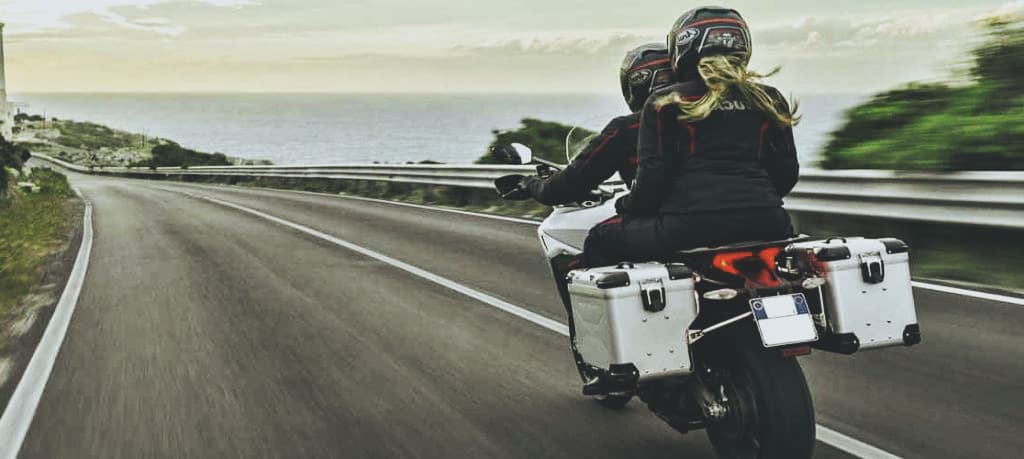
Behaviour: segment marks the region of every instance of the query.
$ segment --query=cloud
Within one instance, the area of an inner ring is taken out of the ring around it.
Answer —
[[[461,45],[451,48],[454,55],[479,55],[484,54],[514,57],[528,55],[594,55],[612,53],[622,53],[638,45],[651,42],[660,42],[654,34],[641,32],[599,31],[598,32],[574,33],[544,37],[544,36],[525,37],[494,41],[470,45]]]
[[[147,32],[167,36],[179,36],[189,29],[182,25],[173,24],[169,18],[151,17],[136,19],[130,19],[112,12],[106,11],[95,15],[101,18],[108,24],[112,26],[133,30]]]
[[[632,16],[606,13],[611,2],[594,0],[584,12],[577,6],[543,0],[522,0],[499,12],[484,2],[461,0],[107,0],[0,0],[10,36],[9,70],[21,77],[15,80],[36,90],[55,88],[62,90],[272,90],[299,85],[308,90],[375,90],[395,87],[420,90],[451,87],[502,90],[506,88],[597,91],[616,87],[616,71],[625,51],[642,43],[663,41],[667,19],[655,13],[658,8],[679,8],[661,0]],[[887,87],[895,82],[948,75],[948,62],[961,58],[977,34],[976,22],[990,15],[1019,14],[1024,8],[1024,0],[977,8],[978,2],[965,2],[958,8],[953,0],[936,0],[914,11],[900,12],[878,0],[857,1],[856,13],[839,16],[847,8],[799,6],[793,3],[748,8],[754,31],[756,69],[784,65],[781,77],[789,86],[820,86],[840,80],[855,91]]]
[[[801,17],[787,23],[775,23],[754,29],[755,46],[782,47],[805,46],[847,48],[864,48],[881,46],[892,47],[902,47],[933,44],[945,38],[969,35],[973,29],[969,15],[965,17],[958,12],[946,12],[929,15],[888,15],[846,18],[834,17]]]
[[[13,33],[28,33],[64,29],[74,26],[66,20],[85,14],[91,14],[106,18],[115,24],[137,29],[134,24],[115,12],[116,9],[126,6],[143,10],[157,6],[176,3],[221,8],[236,8],[259,5],[260,0],[45,0],[8,0],[0,2],[3,8],[4,19],[13,26]],[[168,28],[158,28],[151,31],[158,33],[168,33]]]

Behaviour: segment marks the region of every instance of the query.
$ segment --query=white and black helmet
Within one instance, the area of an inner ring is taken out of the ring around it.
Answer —
[[[706,6],[693,9],[683,14],[674,24],[667,37],[667,45],[672,67],[678,80],[683,81],[696,77],[696,68],[699,58],[710,55],[736,55],[741,57],[745,63],[749,62],[752,52],[750,32],[746,22],[736,10],[713,6]]]
[[[640,111],[650,94],[656,89],[672,83],[672,69],[667,50],[664,45],[657,43],[653,43],[640,46],[628,52],[625,57],[620,70],[620,80],[623,96],[632,111]]]

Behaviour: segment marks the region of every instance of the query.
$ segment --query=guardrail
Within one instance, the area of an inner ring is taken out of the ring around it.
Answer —
[[[978,226],[1024,229],[1024,172],[963,172],[943,174],[908,173],[870,170],[834,171],[807,169],[802,173],[800,183],[786,199],[786,208],[795,211]],[[186,168],[89,168],[75,165],[45,155],[35,154],[40,158],[79,172],[149,178],[165,178],[171,176],[261,177],[362,180],[437,185],[481,189],[490,189],[494,179],[507,174],[529,174],[535,169],[531,166],[454,165],[379,165],[271,166],[201,166]]]

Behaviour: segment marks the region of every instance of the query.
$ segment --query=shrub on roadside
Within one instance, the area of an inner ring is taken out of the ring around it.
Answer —
[[[504,131],[498,130],[492,131],[495,137],[488,148],[488,152],[476,161],[476,164],[494,164],[497,162],[488,154],[495,145],[502,144],[520,143],[529,146],[536,157],[559,163],[566,163],[565,145],[566,139],[574,127],[560,123],[529,118],[524,118],[521,122],[522,126],[518,128]],[[573,132],[571,138],[576,141],[570,146],[571,150],[575,150],[582,146],[580,142],[595,133],[583,128],[576,128]]]
[[[209,154],[185,148],[173,142],[169,142],[152,148],[152,159],[143,161],[132,164],[133,166],[150,167],[176,167],[187,168],[190,166],[210,166],[231,165],[231,163],[225,155],[220,153]]]
[[[969,85],[915,84],[876,95],[867,102],[848,111],[846,124],[833,134],[823,153],[822,167],[833,169],[865,168],[879,169],[951,171],[962,170],[1024,170],[1024,80],[1020,76],[1024,71],[1024,22],[1001,20],[988,23],[988,41],[973,52],[973,64],[969,74],[973,80]]]

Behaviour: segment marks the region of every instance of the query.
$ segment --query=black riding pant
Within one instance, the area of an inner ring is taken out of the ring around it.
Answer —
[[[766,241],[782,239],[792,236],[793,230],[789,216],[782,207],[769,208],[736,209],[684,214],[667,214],[645,217],[618,216],[604,221],[591,229],[585,242],[583,263],[589,267],[612,265],[622,261],[650,261],[657,260],[674,251],[699,247],[711,247],[725,244],[749,241]]]

